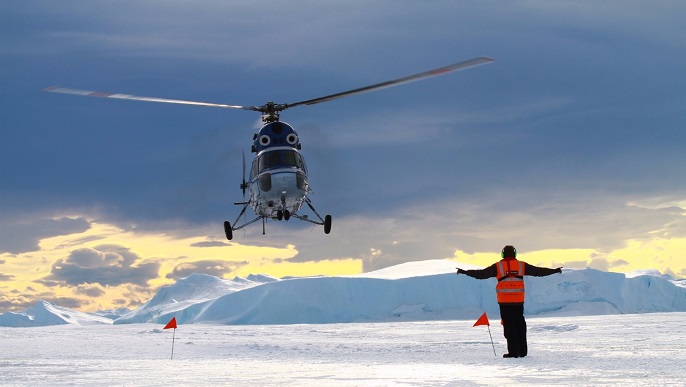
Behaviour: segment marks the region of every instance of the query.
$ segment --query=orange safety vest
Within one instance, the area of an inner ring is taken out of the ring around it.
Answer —
[[[525,297],[525,287],[524,283],[525,267],[525,263],[512,258],[510,259],[503,259],[496,264],[497,272],[497,278],[498,282],[496,288],[497,302],[500,304],[520,304],[524,303]]]

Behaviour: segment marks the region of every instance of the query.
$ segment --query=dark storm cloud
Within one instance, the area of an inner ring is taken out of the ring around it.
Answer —
[[[7,311],[17,312],[26,309],[31,306],[35,304],[37,299],[27,295],[18,295],[14,294],[9,297],[0,294],[0,313]]]
[[[52,237],[85,232],[90,228],[90,222],[83,218],[75,218],[75,219],[63,217],[56,219],[37,219],[25,220],[5,218],[0,222],[0,252],[4,252],[13,254],[17,254],[39,250],[38,242],[42,239]]]
[[[136,264],[140,257],[125,247],[114,245],[102,245],[94,248],[83,248],[72,251],[68,257],[53,264],[50,275],[46,276],[42,281],[49,283],[53,282],[70,285],[95,284],[115,286],[125,284],[131,284],[145,286],[149,280],[157,278],[160,265],[159,263],[152,263]]]
[[[176,266],[171,273],[167,274],[166,278],[173,279],[178,279],[183,278],[195,273],[208,274],[221,278],[226,274],[230,274],[239,268],[248,264],[248,261],[235,261],[213,260],[201,260],[203,261],[188,262],[182,263]]]
[[[87,295],[85,296],[96,298],[101,296],[106,293],[102,287],[98,285],[86,284],[88,285],[81,285],[77,286],[74,290],[76,294]]]
[[[64,297],[51,297],[49,298],[44,298],[44,300],[56,305],[58,305],[65,308],[78,310],[84,307],[89,305],[91,302],[88,300],[82,298]]]
[[[55,296],[54,292],[47,292],[35,293],[33,290],[27,289],[23,292],[13,291],[10,297],[5,296],[0,294],[0,312],[5,311],[19,312],[35,305],[40,300],[44,300],[62,307],[78,309],[91,303],[87,300],[80,299],[69,297],[61,297]]]
[[[0,273],[0,281],[10,281],[14,279],[16,277],[13,275],[6,274],[4,273]]]
[[[511,2],[494,7],[486,2],[442,2],[430,5],[412,1],[281,4],[264,11],[250,2],[211,2],[202,7],[171,1],[164,7],[149,2],[71,2],[69,8],[53,2],[2,2],[0,13],[0,78],[4,102],[0,151],[0,207],[12,212],[6,223],[68,208],[129,230],[222,237],[221,221],[235,217],[240,209],[230,203],[240,200],[241,150],[249,148],[255,114],[244,112],[41,94],[37,91],[54,84],[144,95],[241,104],[297,101],[358,87],[480,55],[496,57],[493,64],[408,85],[285,112],[281,118],[299,128],[315,194],[310,196],[318,211],[334,215],[332,236],[294,224],[268,225],[268,235],[263,237],[259,226],[246,230],[239,243],[283,246],[295,243],[299,252],[295,262],[358,256],[370,268],[401,260],[447,256],[453,248],[465,251],[500,251],[503,239],[516,239],[533,248],[612,248],[629,238],[644,238],[650,227],[664,228],[674,236],[684,235],[683,223],[671,213],[625,207],[625,201],[668,196],[686,198],[686,164],[683,160],[686,50],[684,46],[684,2],[662,2],[660,7],[635,1],[598,5],[580,2],[554,3],[543,1]],[[35,250],[45,223],[35,220],[18,234],[0,233],[0,248],[14,253]],[[69,281],[96,270],[67,263]]]
[[[0,309],[0,313],[9,312],[15,312],[20,310],[27,309],[22,305],[24,304],[18,305],[15,303],[8,301],[4,300],[0,297]]]

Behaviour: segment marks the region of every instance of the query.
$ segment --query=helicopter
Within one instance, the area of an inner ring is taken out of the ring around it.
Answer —
[[[116,99],[213,107],[254,111],[261,113],[262,126],[253,136],[251,150],[255,155],[251,165],[249,176],[246,181],[246,160],[243,152],[243,177],[240,185],[243,195],[243,201],[233,203],[243,207],[234,222],[224,221],[225,238],[232,241],[234,232],[262,219],[262,234],[266,233],[266,219],[279,221],[294,218],[317,225],[323,226],[325,234],[331,233],[332,217],[328,214],[323,217],[317,212],[308,196],[312,191],[308,182],[307,166],[301,152],[302,147],[299,136],[292,126],[280,120],[280,112],[300,105],[312,105],[358,94],[374,91],[456,71],[492,62],[495,60],[488,57],[478,57],[450,65],[384,82],[324,96],[292,103],[279,104],[271,102],[258,106],[244,106],[140,96],[125,94],[83,90],[54,86],[43,89],[47,92]],[[249,206],[256,217],[237,225]],[[305,204],[317,218],[313,219],[299,212]],[[248,200],[244,199],[247,190]]]

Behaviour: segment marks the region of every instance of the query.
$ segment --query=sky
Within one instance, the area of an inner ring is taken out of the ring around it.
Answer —
[[[84,311],[141,305],[161,287],[195,272],[226,278],[258,273],[279,277],[361,273],[409,261],[444,258],[485,267],[498,259],[503,245],[514,244],[522,260],[541,266],[588,267],[619,272],[653,268],[678,278],[686,277],[686,162],[682,148],[686,141],[686,46],[685,3],[677,1],[546,2],[412,1],[285,2],[235,1],[27,1],[2,1],[0,11],[0,312],[21,310],[41,299]],[[265,236],[259,223],[237,232],[229,243],[224,237],[222,222],[238,217],[243,151],[248,159],[259,116],[256,112],[92,98],[41,92],[45,87],[56,86],[237,105],[294,102],[345,91],[477,57],[493,57],[493,63],[404,85],[283,112],[280,118],[297,129],[308,168],[312,202],[319,213],[333,215],[332,234],[298,220],[267,222]]]

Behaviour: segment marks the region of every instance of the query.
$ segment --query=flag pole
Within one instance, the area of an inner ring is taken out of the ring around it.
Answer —
[[[489,337],[490,337],[494,353],[494,356],[497,356],[492,336],[490,329],[490,323],[487,316],[486,312],[484,312],[481,317],[479,317],[473,326],[475,327],[481,325],[485,325],[488,327]]]
[[[171,358],[169,359],[173,359],[174,348],[175,338],[175,332],[176,328],[174,328],[173,335],[172,349],[171,354]],[[490,330],[489,333],[490,335]]]
[[[177,326],[177,324],[176,317],[173,317],[164,327],[163,329],[168,329],[172,328],[174,329],[173,333],[172,348],[171,355],[171,359],[173,359],[174,346],[175,340],[175,333]]]
[[[491,340],[492,345],[494,353],[494,356],[498,357],[497,356],[495,349],[494,344],[491,333],[490,329],[490,325],[486,326],[488,327],[489,336]]]

